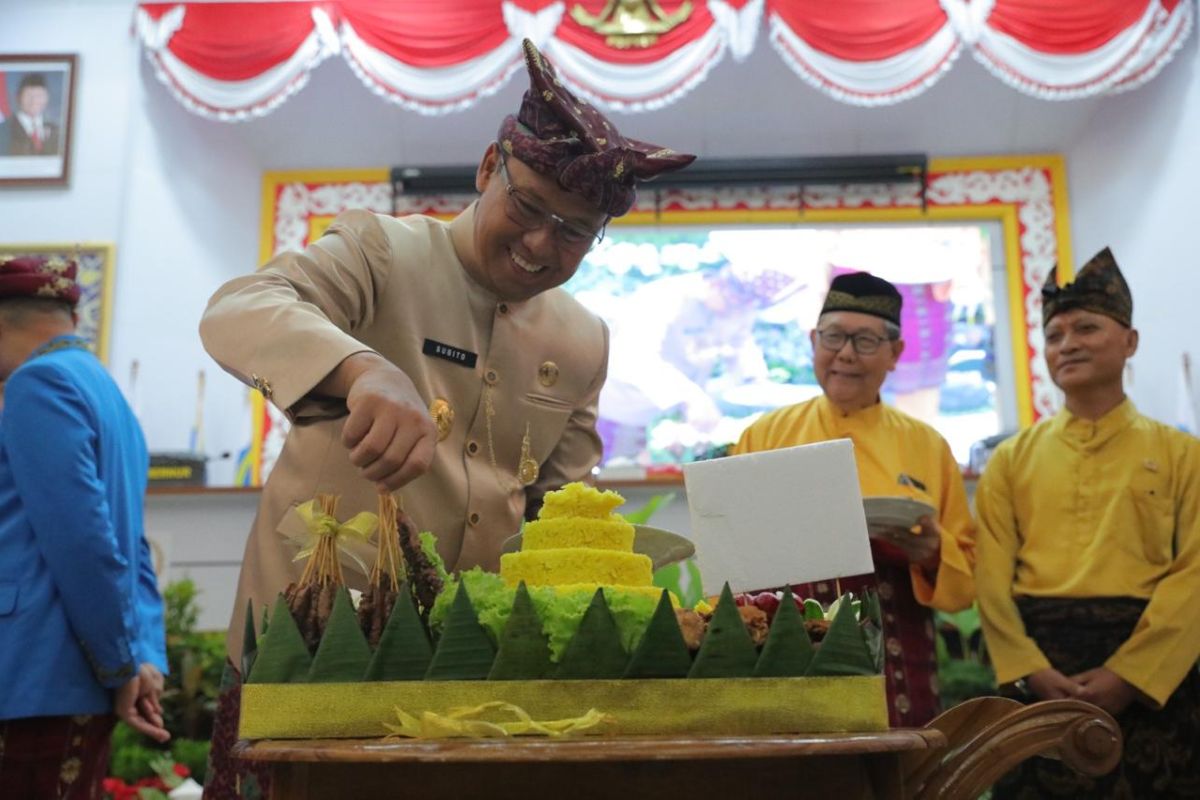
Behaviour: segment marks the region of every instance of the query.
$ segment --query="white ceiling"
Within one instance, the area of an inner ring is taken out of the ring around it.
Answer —
[[[1028,97],[1004,84],[965,54],[936,85],[917,98],[882,108],[858,108],[833,100],[802,82],[763,39],[754,53],[740,65],[726,57],[700,86],[678,101],[654,112],[612,115],[626,134],[708,157],[803,156],[911,152],[948,155],[1065,151],[1082,133],[1103,99],[1051,102]],[[474,164],[504,115],[516,109],[526,81],[518,73],[497,93],[468,110],[431,118],[386,102],[369,91],[340,58],[332,58],[315,70],[308,86],[266,117],[239,124],[233,138],[244,142],[264,169],[452,164]],[[156,115],[188,114],[143,67],[148,102]],[[208,126],[229,124],[197,120]]]

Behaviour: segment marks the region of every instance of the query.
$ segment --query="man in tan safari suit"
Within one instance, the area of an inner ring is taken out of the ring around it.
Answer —
[[[246,550],[228,640],[231,673],[239,664],[247,598],[260,610],[302,572],[284,531],[298,522],[292,508],[322,492],[340,495],[339,518],[376,509],[378,492],[399,490],[405,509],[420,529],[433,531],[448,569],[497,568],[501,544],[538,508],[545,492],[587,476],[602,454],[595,428],[599,392],[606,376],[608,328],[561,289],[612,218],[627,213],[635,199],[635,181],[688,165],[694,157],[623,137],[597,110],[570,94],[530,42],[524,43],[531,84],[517,115],[506,117],[476,170],[477,202],[449,223],[418,215],[397,219],[360,210],[341,214],[323,237],[299,253],[281,254],[259,272],[230,281],[214,295],[200,325],[204,345],[217,362],[283,410],[294,424],[268,481]],[[219,708],[207,797],[239,796],[227,751],[236,725],[238,677],[235,673]]]

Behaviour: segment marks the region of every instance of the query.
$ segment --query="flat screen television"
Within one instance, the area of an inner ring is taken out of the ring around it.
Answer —
[[[832,276],[844,272],[867,270],[896,284],[903,296],[902,333],[907,348],[882,388],[883,400],[936,426],[948,440],[958,460],[966,464],[972,444],[1015,425],[1014,401],[998,388],[997,363],[1008,364],[1006,310],[995,301],[1004,297],[1004,272],[997,231],[984,224],[935,225],[708,227],[695,225],[613,226],[565,288],[610,325],[611,345],[608,379],[601,395],[599,429],[605,446],[602,469],[677,464],[721,454],[752,421],[767,411],[819,395],[809,337]]]

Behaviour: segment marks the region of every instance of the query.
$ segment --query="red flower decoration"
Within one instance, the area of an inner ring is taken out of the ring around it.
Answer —
[[[107,796],[114,800],[139,800],[139,792],[138,788],[139,784],[130,785],[125,783],[121,778],[110,778],[102,779],[102,787]]]

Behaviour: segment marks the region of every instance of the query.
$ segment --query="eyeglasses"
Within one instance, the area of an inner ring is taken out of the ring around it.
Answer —
[[[854,351],[860,355],[870,355],[876,352],[882,343],[890,339],[867,333],[848,334],[838,329],[817,330],[818,340],[823,347],[834,352],[840,351],[845,345],[847,341],[851,341]]]
[[[604,238],[605,227],[596,232],[569,221],[545,208],[513,185],[508,172],[504,152],[500,149],[500,173],[503,180],[506,194],[505,210],[509,219],[524,229],[530,231],[539,229],[548,224],[552,225],[553,235],[556,243],[562,250],[581,255],[587,252]]]

